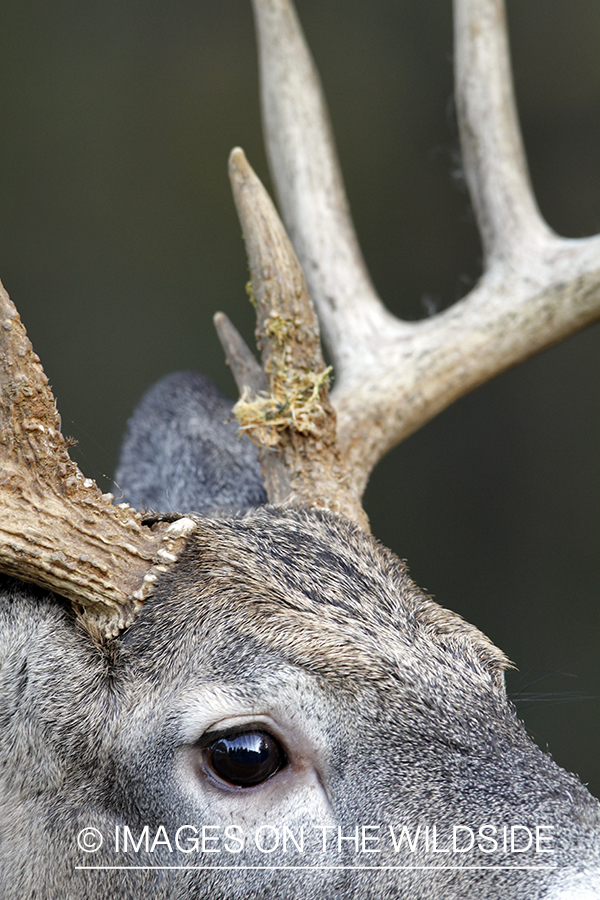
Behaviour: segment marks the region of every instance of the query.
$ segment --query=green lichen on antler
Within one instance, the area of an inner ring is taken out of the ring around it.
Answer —
[[[245,289],[251,303],[255,310],[257,309],[257,300],[254,294],[251,281],[250,280],[245,284]]]

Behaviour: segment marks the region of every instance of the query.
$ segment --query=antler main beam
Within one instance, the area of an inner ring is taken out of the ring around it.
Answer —
[[[365,268],[351,220],[319,79],[290,0],[253,0],[260,52],[263,114],[270,165],[284,219],[304,271],[335,366],[336,382],[331,398],[337,413],[340,454],[352,491],[361,496],[373,466],[390,449],[463,394],[502,371],[571,334],[600,317],[600,237],[572,240],[557,237],[541,218],[529,182],[512,89],[503,3],[499,0],[455,0],[456,96],[465,171],[485,249],[484,273],[478,285],[452,308],[421,322],[403,322],[390,315],[377,296]]]
[[[55,591],[72,602],[78,611],[108,637],[129,625],[158,578],[176,559],[196,523],[187,517],[170,524],[162,523],[151,529],[143,524],[141,515],[126,505],[112,506],[112,495],[103,495],[91,479],[86,479],[69,456],[52,391],[15,308],[0,283],[0,571]]]

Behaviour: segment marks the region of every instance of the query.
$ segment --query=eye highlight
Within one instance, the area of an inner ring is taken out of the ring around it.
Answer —
[[[261,784],[285,767],[287,760],[281,744],[269,733],[258,729],[225,733],[204,744],[203,753],[206,768],[224,782],[239,787],[251,787]]]

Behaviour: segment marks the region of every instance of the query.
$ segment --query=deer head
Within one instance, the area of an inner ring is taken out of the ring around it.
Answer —
[[[126,495],[145,505],[164,469],[151,458],[173,439],[196,486],[178,513],[140,513],[104,494],[71,463],[49,386],[10,299],[0,295],[1,504],[0,566],[5,575],[1,604],[2,787],[0,809],[3,894],[7,897],[253,897],[258,896],[591,898],[600,895],[599,806],[575,777],[562,771],[530,741],[506,698],[502,679],[508,659],[482,633],[428,598],[411,581],[403,564],[371,538],[361,499],[370,471],[385,452],[468,389],[600,317],[600,239],[566,240],[553,234],[539,215],[529,184],[514,110],[502,7],[498,0],[456,0],[456,92],[465,167],[485,249],[485,274],[470,294],[450,309],[422,322],[401,322],[386,311],[370,283],[352,227],[317,75],[289,0],[255,0],[267,141],[285,227],[241,150],[231,153],[230,176],[248,253],[262,368],[226,316],[216,316],[217,329],[241,392],[235,411],[245,444],[223,424],[226,406],[206,382],[181,376],[155,389],[133,419],[118,479]],[[335,388],[320,350],[319,321],[335,364]],[[201,469],[190,448],[194,427],[208,449]],[[262,507],[257,454],[269,505]],[[203,479],[209,469],[218,489],[209,493]]]

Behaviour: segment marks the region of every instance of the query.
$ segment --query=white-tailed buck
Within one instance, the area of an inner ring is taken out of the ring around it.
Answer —
[[[169,376],[148,392],[130,422],[116,479],[125,501],[102,493],[70,460],[49,385],[7,293],[0,294],[0,828],[0,895],[7,900],[112,900],[119,898],[499,898],[582,900],[600,897],[600,807],[576,777],[563,771],[530,740],[504,693],[505,656],[477,629],[435,603],[412,583],[402,562],[372,539],[361,500],[369,474],[383,454],[468,390],[600,317],[600,238],[562,239],[541,219],[530,186],[514,108],[502,0],[455,0],[456,98],[464,166],[485,252],[484,274],[470,294],[445,311],[419,322],[398,321],[380,303],[366,271],[350,219],[319,81],[289,0],[255,0],[266,140],[284,226],[241,149],[230,154],[230,178],[248,252],[262,368],[225,315],[216,315],[216,327],[240,391],[233,424],[230,405],[204,377],[185,374]],[[335,387],[321,352],[319,324],[332,357]]]

